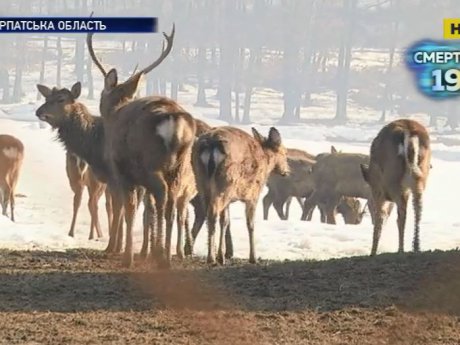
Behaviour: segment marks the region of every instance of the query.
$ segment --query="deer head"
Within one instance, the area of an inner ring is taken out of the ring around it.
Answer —
[[[88,33],[87,40],[88,50],[93,61],[104,77],[104,88],[101,94],[100,107],[101,116],[106,117],[110,116],[113,110],[119,107],[133,99],[139,85],[142,76],[148,73],[161,64],[171,51],[175,32],[175,26],[174,23],[170,36],[163,32],[166,42],[166,48],[164,41],[163,44],[162,51],[159,57],[153,63],[133,74],[130,78],[123,82],[118,82],[118,72],[114,67],[107,72],[106,71],[99,60],[98,60],[94,51],[92,41],[93,33]]]
[[[290,171],[288,162],[287,157],[287,151],[281,141],[281,136],[277,129],[273,127],[270,127],[268,138],[266,138],[259,133],[255,128],[252,128],[253,136],[260,144],[264,150],[268,158],[269,166],[272,166],[276,172],[283,176],[288,175]]]
[[[81,92],[81,83],[77,82],[72,86],[70,90],[66,88],[58,89],[55,87],[51,89],[45,85],[37,84],[37,89],[45,98],[45,103],[36,110],[36,115],[39,119],[48,123],[54,128],[58,127],[68,116],[75,113],[77,101],[76,101]]]

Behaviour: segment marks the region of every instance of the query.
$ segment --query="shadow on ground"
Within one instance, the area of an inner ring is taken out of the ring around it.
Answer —
[[[158,271],[138,262],[134,270],[121,270],[119,258],[108,258],[100,252],[81,250],[64,253],[0,251],[0,312],[9,311],[23,312],[36,311],[71,312],[102,310],[107,311],[141,311],[167,308],[201,310],[291,311],[330,311],[346,309],[352,307],[365,308],[384,307],[394,305],[409,311],[429,311],[460,316],[460,251],[443,252],[439,251],[416,254],[383,254],[374,258],[360,257],[324,261],[262,262],[255,266],[236,260],[225,267],[208,268],[200,259],[191,259],[183,263],[176,263],[171,271]]]

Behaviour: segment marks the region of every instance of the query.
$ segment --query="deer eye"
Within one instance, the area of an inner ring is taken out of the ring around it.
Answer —
[[[58,98],[58,103],[64,103],[65,101],[65,99],[61,98],[59,100]]]

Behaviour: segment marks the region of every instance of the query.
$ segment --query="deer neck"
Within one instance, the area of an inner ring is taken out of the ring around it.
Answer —
[[[97,164],[102,160],[102,152],[104,136],[102,121],[98,118],[91,115],[85,107],[82,105],[76,107],[63,124],[58,129],[58,138],[68,150],[74,153],[89,163],[90,165]]]

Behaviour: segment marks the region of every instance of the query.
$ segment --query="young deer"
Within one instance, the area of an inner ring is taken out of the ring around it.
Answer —
[[[281,137],[278,131],[272,127],[269,132],[268,138],[263,137],[254,128],[252,129],[254,137],[239,129],[225,126],[216,128],[200,136],[194,146],[192,156],[192,162],[197,182],[198,192],[202,198],[207,211],[208,231],[208,253],[207,262],[212,264],[216,262],[214,237],[217,217],[220,216],[221,229],[217,259],[223,265],[225,261],[224,252],[224,241],[226,228],[229,221],[228,208],[230,203],[236,201],[244,201],[246,208],[246,221],[249,234],[250,251],[249,258],[250,263],[256,263],[256,257],[254,243],[254,219],[256,207],[261,191],[272,171],[276,171],[282,175],[287,175],[289,171],[285,147],[281,144]]]
[[[37,85],[37,89],[45,98],[45,103],[37,109],[36,116],[50,124],[52,128],[57,130],[57,137],[64,145],[67,151],[83,159],[89,166],[87,173],[91,174],[89,181],[93,180],[92,176],[101,183],[108,184],[112,177],[109,164],[105,157],[105,132],[101,117],[91,115],[86,106],[78,101],[81,91],[81,84],[77,81],[70,90],[65,88],[59,89],[55,88],[51,89],[43,85]],[[123,229],[122,224],[114,231],[112,204],[113,197],[110,190],[106,187],[106,207],[108,219],[110,239],[106,251],[110,253],[119,253],[122,248]],[[143,188],[137,187],[137,198],[139,202],[143,197]],[[147,248],[143,245],[141,255],[145,257]],[[71,173],[77,178],[80,174],[68,170],[67,174]],[[72,170],[73,162],[66,166]],[[146,207],[147,211],[143,212],[149,212],[150,208]]]
[[[376,255],[378,245],[384,221],[388,216],[388,209],[391,204],[396,203],[398,213],[397,222],[399,234],[399,252],[404,252],[404,234],[406,218],[407,204],[411,191],[415,216],[415,225],[413,243],[413,251],[417,253],[420,249],[419,231],[422,209],[422,195],[425,188],[430,167],[431,153],[429,136],[424,126],[414,120],[406,119],[401,119],[392,122],[382,128],[372,143],[370,151],[370,160],[369,165],[361,164],[362,176],[370,186],[375,207],[373,241],[371,255]]]
[[[114,229],[120,223],[123,212],[126,220],[127,233],[123,265],[130,267],[133,261],[132,236],[133,224],[136,210],[134,188],[138,185],[145,187],[148,193],[153,195],[155,203],[157,233],[152,242],[152,251],[161,259],[160,264],[170,266],[171,246],[171,237],[175,208],[183,206],[178,198],[186,188],[188,181],[186,177],[191,169],[190,154],[195,137],[196,125],[192,116],[171,99],[153,96],[134,99],[142,75],[147,74],[161,63],[171,51],[174,35],[174,26],[170,36],[164,34],[167,43],[158,59],[150,65],[136,73],[124,82],[119,83],[117,69],[112,69],[107,73],[97,58],[92,45],[92,34],[88,34],[87,41],[89,52],[95,64],[104,76],[104,89],[101,94],[100,108],[106,135],[105,143],[107,159],[114,177],[110,185],[114,193]],[[166,245],[164,244],[163,227],[166,217]],[[178,213],[182,215],[187,212],[179,208]]]
[[[73,203],[73,213],[69,235],[69,236],[74,237],[74,233],[77,216],[81,201],[84,188],[87,187],[89,196],[88,205],[91,217],[91,221],[89,238],[90,240],[94,238],[94,233],[95,229],[99,239],[103,236],[101,230],[98,214],[98,203],[101,196],[106,190],[106,184],[98,180],[91,168],[87,163],[76,155],[66,150],[66,171],[70,186],[74,194]],[[111,196],[106,193],[106,199]],[[110,220],[111,215],[109,215]]]
[[[50,124],[52,128],[57,130],[57,137],[64,145],[67,151],[66,164],[66,171],[72,188],[75,194],[74,201],[74,214],[69,236],[73,236],[77,207],[80,203],[82,190],[86,182],[93,185],[98,191],[92,195],[90,190],[90,213],[97,212],[97,201],[102,193],[94,180],[101,184],[107,183],[110,177],[109,168],[103,157],[103,148],[104,132],[101,118],[90,114],[85,106],[77,101],[81,91],[81,83],[76,83],[70,90],[66,89],[49,88],[43,85],[37,85],[37,89],[45,98],[45,103],[37,109],[36,116],[41,120]],[[112,210],[110,193],[106,192],[106,206],[109,223],[111,225]],[[80,164],[72,157],[81,157]],[[91,170],[85,168],[86,162]],[[92,207],[95,202],[96,208]],[[92,216],[92,225],[94,220]],[[90,174],[94,177],[88,176]]]
[[[24,157],[24,147],[21,141],[13,136],[9,135],[0,135],[0,200],[2,208],[2,214],[7,217],[7,212],[8,204],[10,204],[10,216],[12,221],[15,221],[14,211],[15,207],[15,190],[18,180]]]

